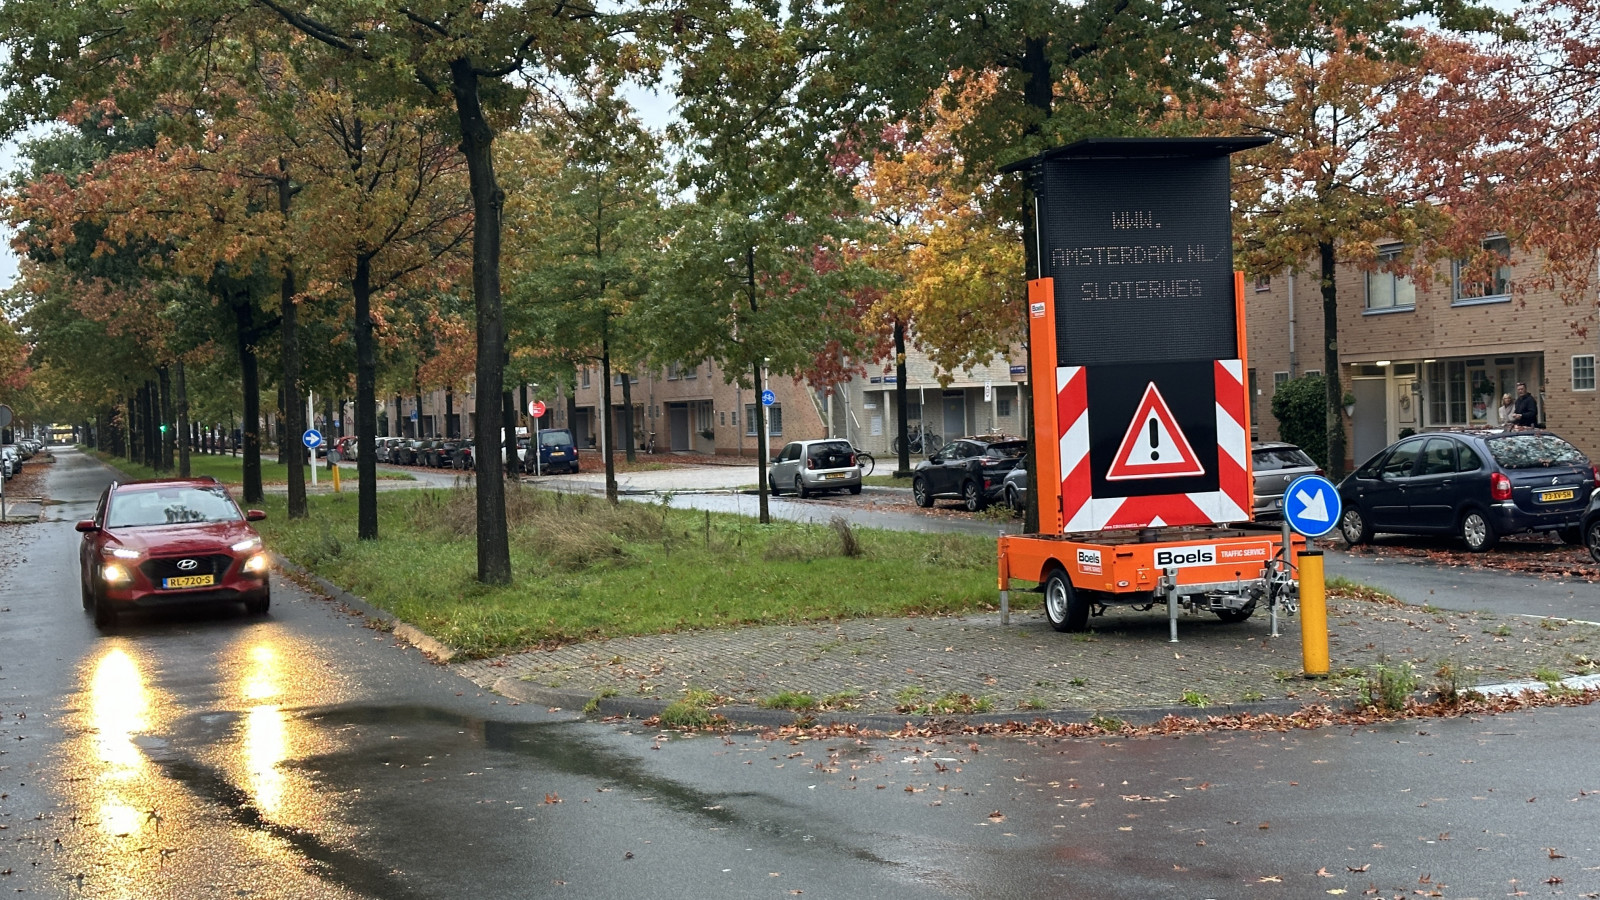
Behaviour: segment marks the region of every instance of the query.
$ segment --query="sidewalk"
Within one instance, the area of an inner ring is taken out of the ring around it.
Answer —
[[[1041,717],[1081,723],[1099,715],[1130,722],[1151,722],[1170,712],[1193,717],[1240,712],[1289,712],[1307,704],[1352,705],[1359,700],[1376,666],[1411,664],[1423,693],[1439,688],[1443,666],[1462,671],[1459,687],[1534,681],[1536,674],[1593,672],[1600,653],[1600,627],[1333,598],[1328,607],[1332,678],[1303,679],[1299,618],[1280,619],[1280,637],[1272,638],[1265,612],[1241,624],[1226,625],[1210,614],[1179,614],[1179,643],[1168,643],[1168,621],[1160,607],[1147,612],[1118,607],[1091,621],[1092,633],[1064,634],[1053,632],[1030,594],[1015,601],[1031,606],[1003,626],[998,613],[952,618],[869,619],[796,626],[771,626],[607,640],[458,663],[453,668],[479,685],[524,702],[577,710],[596,697],[603,714],[648,716],[692,688],[715,694],[722,714],[737,722],[777,724],[794,721],[796,712],[761,708],[785,692],[841,697],[830,710],[814,713],[818,721],[849,721],[868,727],[893,727],[955,709],[976,721],[1028,721]]]

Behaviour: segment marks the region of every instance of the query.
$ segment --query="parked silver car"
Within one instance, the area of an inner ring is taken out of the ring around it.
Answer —
[[[1256,521],[1281,520],[1283,496],[1287,486],[1299,477],[1312,474],[1322,474],[1323,470],[1298,446],[1284,442],[1257,442],[1252,444],[1252,466],[1254,477],[1254,517]]]
[[[849,441],[841,439],[794,441],[786,445],[774,461],[768,475],[769,490],[775,496],[789,489],[802,499],[822,491],[847,490],[852,494],[860,494],[862,487],[862,474],[853,448]]]

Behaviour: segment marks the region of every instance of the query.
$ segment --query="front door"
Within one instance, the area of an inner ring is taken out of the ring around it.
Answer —
[[[942,398],[943,442],[947,444],[966,435],[966,410],[965,395],[959,396],[946,396]]]
[[[1386,381],[1382,378],[1352,378],[1351,391],[1354,397],[1352,455],[1356,465],[1360,464],[1389,445],[1387,410]]]
[[[691,450],[689,406],[685,403],[673,403],[667,405],[670,435],[670,450],[675,451],[687,451]]]

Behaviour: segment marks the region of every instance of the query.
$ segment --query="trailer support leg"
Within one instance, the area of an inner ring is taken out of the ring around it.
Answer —
[[[1177,569],[1168,567],[1165,571],[1165,578],[1170,631],[1169,642],[1174,643],[1178,642],[1177,624],[1178,612]]]

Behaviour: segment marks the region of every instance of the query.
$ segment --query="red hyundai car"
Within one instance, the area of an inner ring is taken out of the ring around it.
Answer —
[[[270,557],[264,552],[262,540],[250,522],[266,518],[260,510],[241,511],[223,485],[210,478],[113,482],[100,498],[94,519],[78,522],[75,529],[85,535],[80,547],[81,590],[84,609],[93,611],[97,628],[114,628],[120,610],[223,600],[242,600],[251,614],[264,614],[270,606]]]

